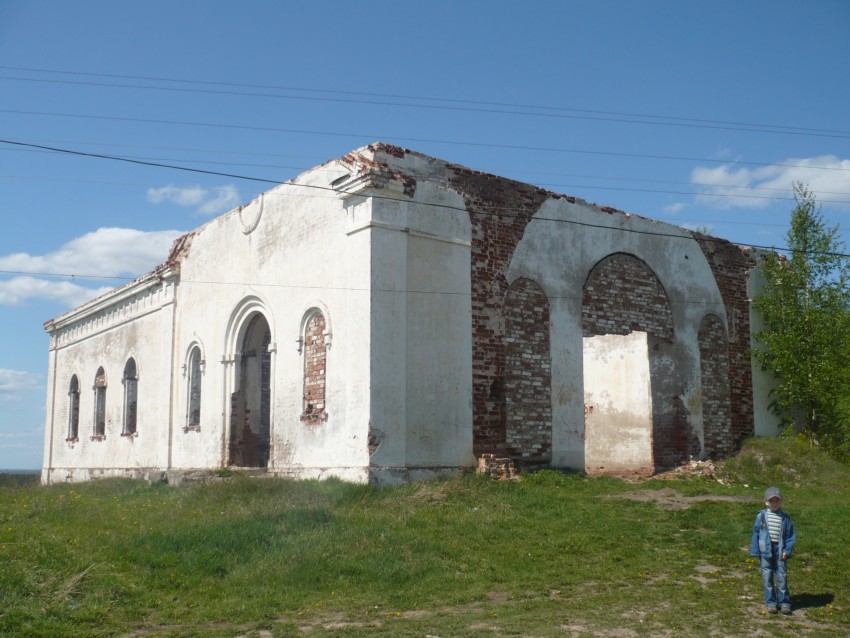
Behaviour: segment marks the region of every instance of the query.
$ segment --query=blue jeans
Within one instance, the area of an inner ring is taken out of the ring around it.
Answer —
[[[761,571],[766,607],[790,607],[791,603],[787,580],[787,561],[781,559],[781,553],[777,543],[771,543],[771,557],[761,556]]]

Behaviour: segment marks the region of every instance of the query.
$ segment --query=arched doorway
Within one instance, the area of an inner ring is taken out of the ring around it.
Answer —
[[[271,354],[269,347],[271,340],[271,332],[267,319],[257,311],[246,319],[242,333],[235,373],[235,384],[231,399],[231,420],[228,465],[240,467],[268,467],[270,454],[271,380]]]
[[[632,254],[615,253],[600,260],[591,270],[584,285],[582,303],[582,325],[584,341],[585,417],[585,458],[588,471],[631,472],[646,474],[678,465],[699,452],[699,441],[687,422],[687,411],[680,397],[673,353],[674,335],[672,306],[662,283],[648,265]]]

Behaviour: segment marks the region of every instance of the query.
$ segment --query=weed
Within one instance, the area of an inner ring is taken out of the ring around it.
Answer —
[[[175,486],[118,480],[45,487],[23,483],[0,483],[0,634],[7,636],[130,636],[147,637],[317,636],[672,635],[682,636],[839,635],[850,625],[849,577],[850,547],[843,524],[850,519],[849,470],[793,439],[748,441],[741,453],[718,469],[722,482],[706,478],[629,482],[542,469],[519,482],[495,482],[475,475],[384,489],[340,482],[258,479],[236,473],[227,480]],[[801,539],[790,572],[796,615],[778,622],[761,614],[759,577],[746,549],[762,490],[768,483],[781,486]]]

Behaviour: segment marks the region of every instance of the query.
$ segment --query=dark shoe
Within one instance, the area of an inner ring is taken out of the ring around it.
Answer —
[[[778,610],[777,609],[775,606],[767,606],[766,610],[768,614],[776,614]]]
[[[782,606],[781,609],[781,613],[785,615],[791,615],[792,611],[790,606]]]

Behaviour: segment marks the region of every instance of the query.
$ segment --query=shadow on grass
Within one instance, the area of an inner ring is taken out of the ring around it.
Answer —
[[[829,593],[819,594],[814,594],[804,593],[791,596],[795,608],[803,609],[804,608],[814,608],[823,607],[833,602],[834,598],[834,595]]]

